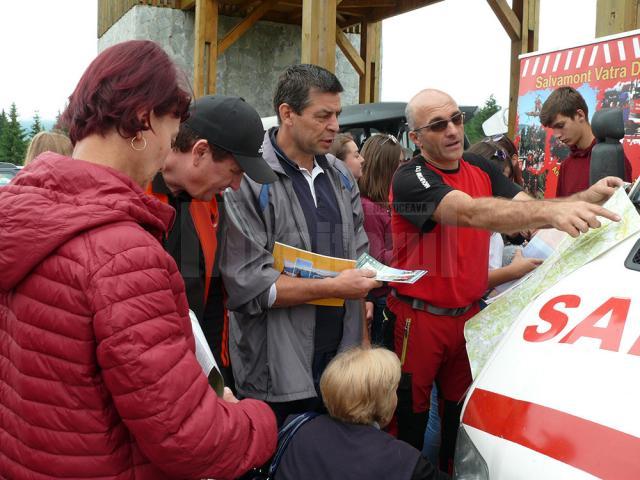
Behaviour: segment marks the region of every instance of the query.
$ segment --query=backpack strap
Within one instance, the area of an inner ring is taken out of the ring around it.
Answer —
[[[263,211],[267,208],[269,200],[269,190],[270,184],[263,184],[260,191],[259,196],[259,206],[261,211]]]
[[[352,191],[354,185],[349,178],[345,173],[338,169],[339,174],[343,185],[347,190]]]
[[[297,431],[306,423],[321,414],[315,412],[307,412],[297,416],[280,430],[278,434],[278,447],[268,471],[268,475],[267,479],[273,479],[282,457],[289,443]]]
[[[265,247],[269,252],[272,252],[275,244],[275,235],[273,234],[274,228],[274,224],[269,206],[270,184],[262,184],[258,193],[258,198],[257,196],[259,214],[261,215],[265,225],[267,240]]]

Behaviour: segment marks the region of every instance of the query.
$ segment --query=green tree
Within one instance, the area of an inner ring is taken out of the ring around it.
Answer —
[[[19,165],[23,164],[27,146],[26,135],[18,120],[18,115],[15,103],[12,103],[9,113],[8,122],[4,125],[0,139],[0,161],[12,163]]]
[[[51,130],[61,132],[67,135],[68,135],[68,129],[64,127],[61,120],[62,114],[59,109],[58,111],[55,122]]]
[[[495,98],[492,94],[486,101],[483,107],[480,108],[469,122],[465,124],[465,132],[471,144],[475,143],[483,139],[485,135],[482,129],[482,124],[489,118],[497,112],[500,108]]]
[[[33,123],[30,129],[29,137],[32,138],[39,133],[39,132],[45,130],[42,126],[38,110],[34,112]]]
[[[0,115],[0,138],[1,138],[4,128],[8,122],[8,118],[3,108]]]

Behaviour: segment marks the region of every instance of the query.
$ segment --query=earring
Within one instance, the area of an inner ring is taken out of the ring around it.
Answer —
[[[131,140],[131,144],[130,142],[131,148],[135,151],[142,151],[146,149],[147,145],[147,141],[145,137],[141,136],[142,141],[143,143],[142,147],[136,147],[135,144],[136,140],[138,140],[137,134],[136,136],[132,137]]]

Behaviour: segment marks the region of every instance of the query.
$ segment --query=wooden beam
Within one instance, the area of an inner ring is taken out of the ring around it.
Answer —
[[[195,7],[196,0],[180,0],[180,9],[185,10],[193,10]]]
[[[365,74],[360,77],[359,92],[359,103],[370,103],[379,101],[380,91],[381,57],[380,53],[381,47],[381,22],[373,23],[361,23],[361,57],[364,61],[365,67]]]
[[[196,0],[195,9],[195,23],[194,68],[194,92],[197,97],[215,93],[216,89],[217,71],[217,40],[218,18],[218,6],[219,0]]]
[[[539,20],[539,4],[540,0],[513,0],[513,12],[520,23],[521,27],[519,38],[516,40],[512,40],[510,58],[510,77],[508,135],[512,138],[514,138],[517,128],[516,122],[520,75],[520,63],[519,56],[524,53],[529,53],[535,51],[538,45]]]
[[[369,23],[373,23],[420,8],[443,1],[444,0],[395,0],[392,6],[382,6],[369,8],[366,18]],[[368,7],[368,3],[366,0],[357,2],[354,0],[350,0],[345,6],[352,8],[359,4],[363,4]]]
[[[256,23],[270,10],[278,3],[278,0],[263,0],[261,4],[256,8],[243,20],[231,29],[223,39],[218,44],[217,54],[219,56],[234,43]]]
[[[639,28],[640,22],[640,7],[637,0],[598,0],[596,8],[596,37],[606,36]]]
[[[315,64],[323,67],[332,72],[335,72],[336,36],[336,0],[303,0],[302,19],[302,43],[301,62]]]
[[[539,28],[539,16],[540,4],[539,0],[528,0],[528,12],[526,25],[528,25],[527,49],[523,53],[533,52],[538,50]]]
[[[511,8],[509,6],[506,0],[487,0],[487,2],[500,22],[512,41],[516,41],[520,39],[522,28],[521,21]]]
[[[356,71],[361,78],[365,73],[365,62],[355,48],[346,35],[342,30],[338,29],[336,32],[336,40],[338,45],[341,49],[345,56],[349,61]]]

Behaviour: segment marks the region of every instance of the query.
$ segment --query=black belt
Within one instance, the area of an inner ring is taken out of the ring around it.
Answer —
[[[399,300],[410,305],[413,309],[422,311],[441,316],[451,316],[455,317],[464,315],[474,304],[473,303],[463,307],[449,308],[439,307],[428,303],[423,300],[399,294],[394,288],[391,293],[391,294]]]

